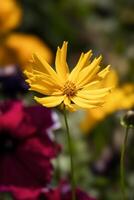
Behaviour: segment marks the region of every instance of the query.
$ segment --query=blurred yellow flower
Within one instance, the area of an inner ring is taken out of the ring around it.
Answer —
[[[80,124],[82,132],[87,133],[89,133],[92,128],[100,121],[102,120],[108,115],[119,110],[124,109],[128,109],[134,106],[134,84],[126,84],[121,87],[117,87],[112,93],[113,94],[108,95],[106,99],[106,102],[103,107],[92,110],[87,110],[85,113],[84,118]],[[118,84],[118,77],[115,71],[112,70],[103,82],[103,86],[108,87],[112,86],[114,82],[115,83]]]
[[[38,37],[32,35],[17,33],[13,33],[9,35],[8,35],[3,42],[3,43],[0,47],[0,62],[1,66],[4,66],[8,64],[17,64],[23,68],[23,69],[26,68],[30,58],[33,53],[34,52],[32,51],[37,52],[41,55],[44,55],[45,59],[49,62],[52,62],[52,54],[51,50],[47,47],[47,45],[42,42]]]
[[[22,16],[22,11],[20,7],[15,0],[1,0],[0,3],[0,34],[5,33],[15,28],[20,24]]]
[[[102,57],[95,58],[93,61],[89,60],[92,55],[91,50],[86,53],[82,53],[77,64],[74,69],[70,73],[68,65],[66,61],[67,51],[67,42],[64,42],[61,49],[58,47],[56,55],[55,64],[55,70],[47,63],[45,59],[41,58],[40,56],[34,55],[29,68],[29,70],[25,71],[26,76],[28,77],[27,81],[30,86],[30,90],[35,91],[48,96],[43,98],[35,97],[36,101],[44,106],[49,107],[54,107],[62,104],[66,106],[69,110],[73,111],[80,108],[89,109],[99,107],[104,104],[104,99],[109,93],[112,87],[101,87],[101,83],[106,77],[109,72],[109,66],[99,72],[100,68],[100,62]]]

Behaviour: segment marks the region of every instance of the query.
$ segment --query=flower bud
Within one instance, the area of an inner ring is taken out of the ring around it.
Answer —
[[[134,110],[129,110],[124,116],[121,120],[121,125],[125,126],[126,127],[134,127]]]

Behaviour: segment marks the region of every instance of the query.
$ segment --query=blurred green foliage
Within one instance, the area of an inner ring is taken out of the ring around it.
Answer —
[[[42,0],[38,1],[34,0],[21,0],[20,3],[22,6],[24,12],[23,16],[23,20],[19,31],[24,32],[35,34],[42,38],[55,52],[58,45],[62,44],[63,40],[69,41],[69,46],[72,46],[69,50],[69,55],[71,56],[71,60],[77,58],[80,51],[85,51],[91,48],[97,55],[101,53],[104,55],[104,63],[111,63],[111,65],[119,71],[122,77],[123,81],[134,81],[134,75],[133,77],[134,70],[133,66],[134,60],[133,56],[134,48],[134,22],[133,1],[129,0],[130,1],[120,0],[115,1],[109,0],[101,0],[103,1],[95,0],[56,0],[58,1],[50,0]]]

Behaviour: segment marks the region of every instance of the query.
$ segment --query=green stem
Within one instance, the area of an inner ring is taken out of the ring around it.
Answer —
[[[60,159],[59,154],[56,160],[56,169],[55,176],[58,183],[61,179],[61,174],[60,163]],[[57,133],[53,134],[55,135],[55,140],[57,143],[58,140]]]
[[[128,136],[129,128],[127,125],[126,130],[123,144],[122,145],[121,152],[120,167],[120,180],[121,186],[122,200],[126,200],[127,198],[126,199],[125,186],[125,175],[124,164],[125,156],[127,141]]]
[[[66,112],[66,108],[64,106],[64,117],[67,133],[68,146],[69,150],[70,158],[70,163],[71,167],[70,165],[71,169],[71,181],[72,195],[72,200],[76,200],[75,191],[75,186],[74,171],[73,156],[73,149],[72,144],[71,137],[68,124]]]

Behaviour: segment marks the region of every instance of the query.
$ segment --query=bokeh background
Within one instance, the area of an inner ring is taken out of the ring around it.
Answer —
[[[68,61],[71,68],[74,66],[81,52],[85,52],[90,49],[94,51],[94,56],[103,55],[103,60],[102,67],[111,64],[112,72],[105,84],[108,85],[116,84],[116,88],[108,98],[104,108],[88,111],[79,111],[75,113],[69,113],[68,115],[74,141],[75,167],[77,184],[95,197],[100,200],[120,200],[120,177],[119,173],[120,151],[125,130],[120,124],[120,118],[129,110],[134,108],[134,2],[131,0],[119,0],[115,1],[109,0],[49,0],[42,0],[38,1],[34,0],[1,0],[0,5],[0,97],[1,101],[17,98],[22,100],[30,105],[35,103],[33,100],[33,93],[28,90],[28,86],[24,81],[25,77],[21,72],[28,67],[28,62],[31,57],[32,53],[37,52],[47,60],[54,67],[54,57],[58,46],[61,46],[63,41],[68,41]],[[69,160],[67,146],[64,133],[65,129],[61,111],[57,109],[56,111],[60,117],[61,124],[62,128],[56,132],[56,138],[63,147],[63,151],[58,158],[58,165],[55,161],[55,175],[53,179],[54,183],[58,182],[59,174],[63,177],[69,173]],[[130,129],[126,160],[126,177],[127,191],[130,199],[134,199],[134,131]],[[5,199],[10,199],[6,196]]]

